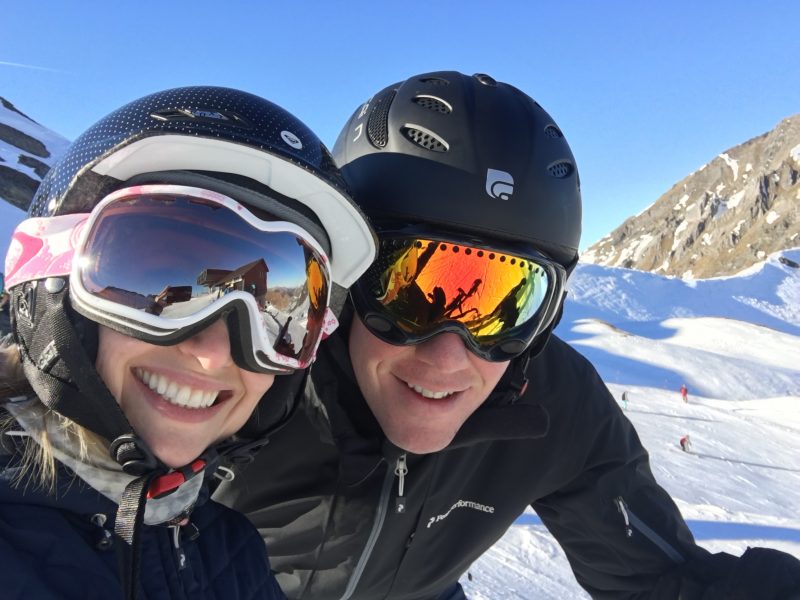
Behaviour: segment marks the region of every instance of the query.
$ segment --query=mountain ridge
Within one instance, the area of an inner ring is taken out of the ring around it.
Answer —
[[[782,120],[771,130],[726,150],[678,182],[642,212],[625,220],[620,226],[586,250],[580,258],[585,263],[628,268],[693,279],[730,275],[760,261],[773,252],[800,246],[800,113]]]

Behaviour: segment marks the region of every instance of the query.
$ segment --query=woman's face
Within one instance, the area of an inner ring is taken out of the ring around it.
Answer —
[[[259,374],[239,368],[232,359],[227,325],[221,319],[191,338],[173,346],[158,346],[142,342],[100,325],[97,371],[117,401],[132,427],[161,461],[173,468],[184,466],[194,460],[210,445],[233,434],[242,427],[263,395],[272,385],[275,375]]]

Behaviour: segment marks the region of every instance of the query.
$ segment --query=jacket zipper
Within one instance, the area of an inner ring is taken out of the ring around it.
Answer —
[[[395,505],[395,512],[399,514],[405,512],[404,479],[408,472],[406,457],[405,453],[398,457],[394,473],[398,478],[398,494]]]
[[[406,455],[402,454],[396,461],[395,469],[388,468],[382,486],[380,499],[371,531],[362,553],[350,579],[341,600],[348,600],[355,591],[367,562],[370,557],[378,538],[387,514],[394,476],[398,476],[398,496],[396,507],[396,512],[404,512],[405,508],[404,495],[404,479],[407,474]],[[401,498],[403,502],[401,511]]]
[[[625,529],[626,537],[632,537],[636,530],[668,556],[669,559],[678,564],[686,562],[685,557],[672,545],[655,531],[651,528],[634,513],[630,509],[622,496],[618,496],[613,500],[618,510],[622,514],[625,524]]]
[[[177,524],[169,526],[172,531],[172,538],[174,551],[178,562],[178,571],[184,570],[187,565],[187,559],[186,554],[181,543],[181,534],[186,532],[186,537],[191,541],[195,540],[199,535],[199,528],[187,519]]]
[[[178,570],[181,571],[186,567],[186,556],[180,542],[180,533],[181,525],[177,524],[169,527],[172,531],[173,545],[178,564]]]

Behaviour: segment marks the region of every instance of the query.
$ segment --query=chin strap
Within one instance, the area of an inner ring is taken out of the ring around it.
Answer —
[[[137,600],[139,588],[139,577],[141,550],[141,527],[144,515],[144,507],[148,490],[152,481],[159,476],[154,472],[136,478],[127,485],[124,492],[117,511],[115,526],[115,533],[124,543],[116,545],[123,595],[126,600]]]

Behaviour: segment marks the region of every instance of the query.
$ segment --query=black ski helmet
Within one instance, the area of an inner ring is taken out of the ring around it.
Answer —
[[[332,153],[358,204],[373,221],[380,235],[382,223],[421,225],[516,246],[543,252],[570,270],[577,260],[581,228],[581,194],[575,159],[560,128],[538,103],[515,87],[483,74],[470,76],[450,70],[417,75],[383,89],[356,109],[337,139]]]
[[[292,114],[263,98],[236,89],[203,86],[171,89],[140,98],[107,115],[81,135],[44,179],[32,201],[28,216],[43,217],[88,212],[112,191],[132,185],[167,183],[199,187],[222,193],[302,224],[329,253],[333,287],[347,288],[370,263],[375,255],[375,236],[358,208],[351,200],[328,151],[314,133]],[[65,282],[49,280],[23,283],[12,288],[12,329],[22,354],[24,371],[38,397],[52,410],[111,441],[130,437],[131,427],[94,369],[97,326],[73,310]],[[112,457],[132,470],[152,468],[152,457],[137,456],[138,449],[128,458],[112,443]]]

